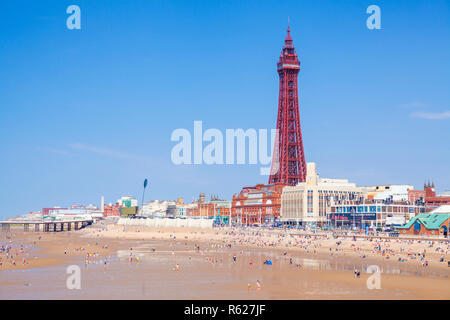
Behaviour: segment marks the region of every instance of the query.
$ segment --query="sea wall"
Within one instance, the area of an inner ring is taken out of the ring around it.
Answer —
[[[161,219],[157,218],[151,219],[136,219],[120,218],[117,223],[118,225],[133,226],[163,227],[178,227],[201,228],[213,228],[213,219],[189,219],[191,218],[183,219]]]

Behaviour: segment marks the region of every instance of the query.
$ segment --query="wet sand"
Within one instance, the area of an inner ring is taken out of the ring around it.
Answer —
[[[320,247],[313,241],[306,249],[287,246],[281,241],[278,247],[261,247],[256,239],[254,243],[237,241],[237,235],[229,235],[226,230],[143,230],[115,225],[101,228],[93,226],[83,230],[59,233],[28,233],[12,232],[11,239],[14,246],[24,245],[30,262],[25,265],[16,262],[16,266],[3,266],[0,270],[0,299],[450,299],[450,269],[443,263],[431,263],[439,257],[426,254],[430,262],[429,267],[423,267],[415,260],[402,263],[377,255],[361,258],[348,241],[337,246],[332,238],[329,247],[337,250],[331,256],[325,239]],[[69,290],[66,286],[66,267],[73,264],[81,268],[81,290]],[[381,269],[381,289],[368,290],[366,283],[370,275],[366,272],[367,266],[377,264]],[[362,273],[358,279],[353,272],[355,268]],[[263,264],[266,259],[272,260],[272,265]],[[87,253],[96,254],[88,258]],[[2,244],[9,239],[2,238]],[[256,287],[259,280],[260,288]]]

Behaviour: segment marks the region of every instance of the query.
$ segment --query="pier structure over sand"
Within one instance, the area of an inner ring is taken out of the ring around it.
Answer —
[[[54,221],[34,221],[26,220],[4,221],[0,221],[0,230],[3,231],[9,232],[11,227],[18,227],[23,226],[23,231],[30,231],[30,226],[36,232],[42,231],[45,232],[58,232],[65,231],[78,230],[87,226],[93,223],[93,219],[86,219],[84,220],[76,220]]]

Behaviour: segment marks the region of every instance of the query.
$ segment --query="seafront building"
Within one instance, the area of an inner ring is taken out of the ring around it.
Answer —
[[[69,208],[64,208],[56,206],[53,207],[43,208],[42,209],[42,215],[43,217],[48,216],[51,211],[62,209],[67,209]]]
[[[120,217],[120,216],[124,217],[133,216],[137,214],[138,210],[138,202],[136,198],[126,195],[128,196],[123,196],[114,203],[104,204],[104,197],[102,197],[101,202],[101,206],[103,209],[103,215],[105,218],[114,217]]]
[[[173,211],[173,206],[177,206],[175,201],[161,200],[153,200],[143,204],[142,210],[140,211],[140,215],[144,217],[151,218],[165,218],[167,214],[170,205],[170,210],[171,210],[169,215],[174,216]]]
[[[398,201],[394,202],[390,200],[371,200],[367,199],[362,201],[344,201],[341,203],[331,205],[327,211],[328,221],[334,227],[353,226],[363,228],[366,226],[399,226],[404,224],[412,218],[419,214],[424,213],[426,209],[424,205],[411,204],[406,201]]]
[[[405,202],[409,200],[409,192],[414,190],[414,186],[410,185],[377,185],[370,187],[363,187],[367,192],[367,198],[370,200],[390,200],[396,202]]]
[[[281,220],[285,223],[306,226],[320,226],[328,224],[327,215],[327,208],[333,205],[342,204],[346,201],[359,201],[361,202],[367,198],[367,193],[363,188],[359,187],[345,179],[338,179],[320,178],[316,171],[316,163],[309,162],[307,166],[306,182],[301,182],[294,186],[287,186],[283,188],[281,199]]]
[[[201,193],[198,200],[192,203],[188,209],[188,217],[193,218],[203,218],[214,219],[215,223],[220,224],[227,224],[230,222],[231,208],[231,201],[227,200],[222,200],[217,196],[211,196],[211,200],[207,201],[204,193]]]
[[[136,207],[138,206],[138,202],[137,199],[131,196],[123,196],[115,202],[119,204],[119,206],[128,208],[132,207]]]
[[[425,205],[428,212],[442,205],[446,205],[450,204],[450,195],[447,194],[437,195],[434,183],[429,182],[424,184],[424,190],[414,190],[414,187],[410,185],[390,185],[367,187],[366,188],[369,200],[389,200],[396,202],[398,201],[403,202],[409,202],[410,204]]]
[[[441,195],[437,195],[434,183],[431,184],[429,183],[424,186],[425,197],[424,202],[425,200],[425,205],[431,209],[434,209],[440,206],[445,205],[450,205],[450,196]]]
[[[233,195],[231,209],[232,222],[234,223],[246,225],[255,224],[269,224],[279,220],[281,209],[281,195],[284,185],[279,183],[269,185],[259,184],[255,186],[243,188],[240,193]]]
[[[400,230],[400,234],[405,235],[417,235],[436,236],[440,236],[449,237],[450,223],[450,205],[444,205],[435,209],[428,213],[422,213],[414,217],[410,220],[405,225],[398,228]]]
[[[50,220],[54,221],[75,220],[81,220],[86,218],[91,219],[98,219],[103,218],[103,212],[98,208],[94,205],[91,204],[87,205],[73,205],[69,207],[62,208],[57,206],[49,208],[42,208],[42,212],[34,212],[20,218],[26,220]]]
[[[114,204],[114,205],[110,203],[111,204],[105,205],[104,204],[104,209],[103,213],[105,218],[112,217],[120,217],[120,207],[118,203]]]
[[[182,218],[186,218],[187,216],[188,207],[187,206],[183,204],[181,205],[177,204],[176,207],[176,217]]]

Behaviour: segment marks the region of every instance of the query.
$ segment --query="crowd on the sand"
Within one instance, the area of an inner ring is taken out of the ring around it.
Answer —
[[[25,266],[34,265],[33,261],[38,261],[41,255],[35,249],[38,247],[36,239],[33,241],[23,239],[13,240],[15,237],[10,235],[0,241],[0,270],[5,269],[20,269]],[[99,264],[100,252],[86,252],[85,257],[85,266],[92,264]],[[87,249],[82,246],[73,248],[73,254],[83,254]],[[97,248],[108,249],[108,244],[100,245],[97,241],[96,243]],[[65,248],[61,254],[67,255],[71,255],[67,248]],[[108,261],[105,257],[101,262],[106,266]],[[41,240],[43,236],[39,236],[37,240]]]
[[[436,255],[430,258],[430,253],[438,254],[439,258],[436,262],[445,263],[450,267],[448,256],[450,249],[450,243],[446,240],[438,241],[371,238],[359,239],[355,237],[348,239],[340,239],[331,235],[305,235],[273,234],[269,238],[266,233],[259,231],[225,230],[221,233],[217,232],[215,236],[220,235],[220,237],[210,237],[208,242],[194,243],[194,252],[204,257],[203,261],[214,266],[226,262],[223,257],[216,257],[217,249],[233,249],[240,248],[239,252],[242,257],[246,246],[250,246],[262,248],[283,248],[279,254],[290,262],[288,263],[300,269],[304,266],[300,263],[295,263],[293,252],[294,248],[302,250],[307,255],[312,255],[321,252],[326,252],[331,257],[344,256],[350,251],[360,258],[364,259],[379,257],[385,260],[402,262],[411,261],[419,261],[421,266],[428,267],[430,259],[435,259]],[[129,253],[129,262],[139,264],[142,260],[131,247]],[[176,241],[188,240],[189,236],[185,235],[183,239],[177,239],[176,234],[169,234],[169,240]],[[235,249],[232,254],[230,262],[236,263],[240,259]],[[199,233],[204,236],[209,233],[201,231],[191,231],[191,239],[196,239],[195,235]],[[261,290],[261,284],[258,279],[253,287],[250,282],[247,289],[255,288]],[[268,258],[261,262],[269,266],[274,265],[272,259]],[[355,268],[353,272],[356,279],[360,277],[362,271]],[[181,267],[178,263],[171,269],[177,272],[181,271]],[[249,259],[246,263],[251,267],[258,262]],[[151,252],[156,252],[156,248],[152,248]],[[171,250],[174,256],[175,251]],[[189,255],[189,260],[193,259]]]
[[[221,235],[221,237],[212,237],[208,239],[211,244],[211,249],[239,247],[250,246],[264,248],[278,248],[303,250],[306,255],[312,255],[317,253],[321,249],[327,249],[329,257],[345,256],[350,251],[363,260],[372,257],[379,257],[385,260],[392,260],[400,262],[413,261],[419,261],[421,266],[426,267],[429,265],[430,253],[439,254],[438,263],[446,263],[450,268],[450,262],[448,256],[450,248],[450,244],[448,240],[437,241],[416,240],[410,239],[387,239],[368,237],[365,239],[358,239],[354,237],[351,239],[340,239],[331,235],[295,235],[283,233],[273,234],[269,237],[264,232],[258,231],[245,231],[237,229],[221,232],[223,233],[216,232],[215,235]],[[298,263],[294,263],[293,256],[289,256],[287,251],[283,251],[282,255],[289,259],[289,264],[294,265],[299,268],[304,267]],[[195,244],[194,247],[196,252],[207,255],[208,251],[207,247],[201,248],[199,244]],[[213,265],[224,261],[211,257],[206,257],[205,261]],[[131,247],[129,261],[139,263],[139,257],[134,257]],[[206,236],[208,232],[198,231],[191,231],[190,234],[194,237],[199,233]],[[272,260],[264,259],[263,264],[268,265],[272,265]],[[173,240],[177,239],[176,235],[170,234],[168,239]],[[178,271],[181,269],[177,263],[173,270]],[[237,255],[232,255],[233,262],[237,262]],[[355,276],[359,277],[361,271],[355,270]],[[248,265],[253,265],[254,261],[250,260]],[[184,240],[189,239],[189,236],[184,236]],[[420,248],[412,248],[420,244]],[[141,232],[141,230],[137,230],[134,232]],[[152,248],[153,253],[156,250]],[[347,247],[343,244],[347,243]]]
[[[252,247],[263,248],[276,248],[283,249],[282,254],[288,259],[290,264],[302,268],[301,264],[294,263],[292,256],[287,254],[287,252],[299,251],[306,255],[325,254],[333,257],[353,255],[362,259],[375,258],[380,258],[385,261],[410,262],[426,267],[432,262],[445,264],[450,267],[449,255],[450,249],[450,240],[433,241],[412,239],[392,239],[371,237],[363,238],[341,238],[331,234],[294,234],[286,232],[268,232],[264,229],[256,230],[245,230],[237,228],[221,228],[213,231],[189,231],[183,232],[184,240],[207,241],[211,243],[212,248]],[[0,269],[7,264],[14,267],[29,264],[29,256],[32,251],[22,243],[16,243],[11,240],[0,242]],[[101,257],[99,252],[85,252],[85,267],[91,264],[102,264],[106,267],[109,262],[107,258]],[[101,237],[109,231],[103,228],[90,230],[90,236]],[[131,248],[129,259],[131,263],[135,262],[139,263],[141,258],[133,253]],[[182,241],[176,237],[182,233],[174,232],[168,235],[170,240]],[[73,248],[74,253],[81,253],[87,250],[83,247]],[[200,245],[195,244],[196,251],[205,254],[205,248],[200,251]],[[158,230],[162,237],[167,236],[168,230]],[[272,265],[271,259],[266,259],[263,264]],[[107,245],[101,246],[97,241],[96,246],[107,250]],[[211,258],[206,261],[213,264],[216,262]],[[174,270],[179,271],[181,266],[176,265]],[[237,257],[233,255],[233,261],[237,262]],[[66,247],[63,254],[68,255]],[[122,232],[130,232],[124,228]],[[142,232],[139,229],[133,232]],[[249,261],[250,265],[255,262]]]
[[[445,263],[450,267],[450,262],[448,258],[450,250],[450,240],[434,241],[410,239],[392,239],[374,238],[376,237],[341,239],[330,234],[316,235],[308,235],[281,233],[276,233],[268,234],[263,231],[244,231],[236,229],[234,230],[224,231],[219,239],[227,245],[250,246],[264,248],[280,248],[300,250],[307,255],[315,254],[319,252],[327,252],[329,256],[334,257],[347,255],[351,253],[363,259],[379,257],[385,260],[394,260],[399,262],[414,261],[419,261],[421,266],[427,267],[431,258],[436,262]],[[218,237],[213,237],[208,240],[211,241],[218,240]],[[438,255],[438,258],[430,257],[430,254]],[[218,231],[215,235],[219,235]],[[197,232],[190,232],[194,234]]]
[[[446,264],[450,268],[449,254],[450,250],[450,239],[437,240],[417,239],[403,239],[376,237],[369,236],[365,237],[339,237],[333,233],[315,234],[297,234],[286,232],[273,232],[263,229],[217,228],[212,231],[179,231],[169,235],[169,239],[176,240],[176,236],[183,234],[185,239],[204,241],[223,243],[227,245],[256,247],[261,248],[278,248],[300,251],[307,255],[313,255],[319,253],[326,253],[331,257],[346,256],[351,255],[362,259],[375,258],[385,261],[394,261],[402,263],[411,262],[427,268],[430,263]],[[149,230],[133,229],[129,231],[123,225],[120,229],[122,233],[138,233],[143,235]],[[166,229],[157,229],[157,233],[161,235],[157,238],[165,238],[170,231]],[[96,231],[97,238],[108,234],[108,230],[103,229]],[[153,235],[150,239],[157,239]],[[155,230],[150,233],[155,234]]]
[[[0,245],[0,268],[10,265],[15,267],[19,265],[29,265],[28,257],[31,250],[25,248],[23,244],[15,244],[11,239],[5,244]]]

